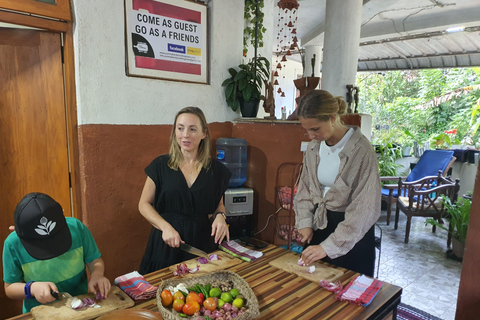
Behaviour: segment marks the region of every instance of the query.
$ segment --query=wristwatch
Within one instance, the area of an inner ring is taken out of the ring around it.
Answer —
[[[218,215],[222,215],[226,221],[227,218],[224,212],[217,212],[216,214],[215,212],[214,221]]]

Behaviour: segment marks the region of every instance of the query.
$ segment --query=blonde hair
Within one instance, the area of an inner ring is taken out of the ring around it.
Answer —
[[[301,99],[300,104],[298,108],[298,117],[309,118],[315,118],[321,121],[328,121],[332,115],[337,114],[336,121],[340,123],[340,115],[345,114],[346,108],[346,104],[342,97],[335,97],[327,91],[323,90],[313,90],[308,93]]]
[[[172,129],[170,137],[170,148],[169,152],[170,158],[168,164],[169,167],[174,170],[178,170],[183,161],[183,155],[180,147],[177,141],[175,132],[178,117],[182,114],[192,114],[197,116],[200,120],[203,132],[205,133],[205,138],[201,140],[201,141],[198,147],[197,158],[203,168],[208,168],[211,162],[210,151],[210,139],[208,127],[206,119],[204,114],[202,110],[197,107],[190,106],[182,109],[176,114],[175,120]]]

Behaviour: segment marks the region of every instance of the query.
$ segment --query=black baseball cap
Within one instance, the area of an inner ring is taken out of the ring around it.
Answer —
[[[69,250],[72,244],[72,239],[71,234],[65,219],[61,205],[49,196],[42,193],[29,193],[23,197],[17,206],[14,213],[15,230],[21,242],[28,253],[34,258],[38,260],[47,260],[61,255]]]

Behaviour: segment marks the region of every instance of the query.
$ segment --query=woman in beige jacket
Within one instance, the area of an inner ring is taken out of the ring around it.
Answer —
[[[373,277],[375,258],[374,225],[380,215],[381,199],[381,188],[376,155],[370,142],[361,133],[359,128],[349,128],[341,123],[340,116],[345,113],[346,103],[339,97],[333,97],[329,92],[322,90],[315,90],[310,92],[301,100],[298,113],[301,124],[312,140],[308,145],[298,190],[294,200],[294,208],[296,216],[296,226],[306,244],[301,257],[306,266],[319,259]]]

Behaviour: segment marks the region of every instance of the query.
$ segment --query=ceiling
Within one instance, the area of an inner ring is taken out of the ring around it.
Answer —
[[[467,67],[480,66],[480,0],[364,0],[359,55],[358,71],[377,71],[434,68]],[[326,0],[298,0],[299,6],[297,14],[297,35],[301,47],[312,45],[323,45],[325,22],[325,8]],[[447,33],[446,29],[460,26],[465,28],[464,32]]]

